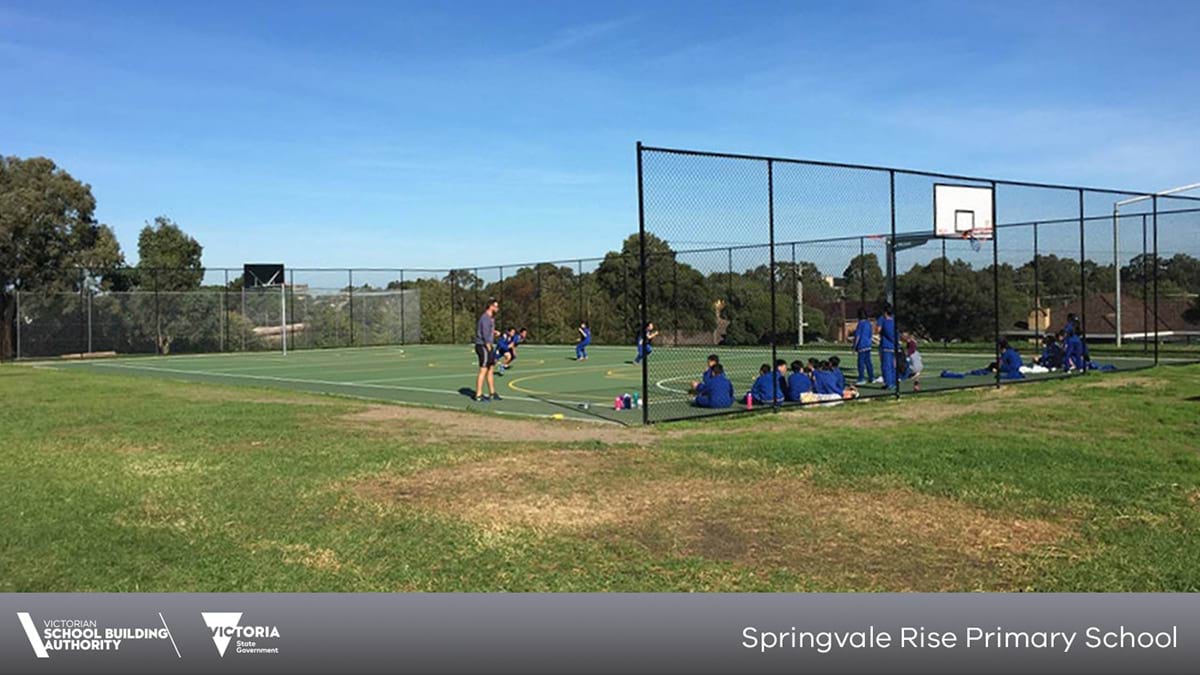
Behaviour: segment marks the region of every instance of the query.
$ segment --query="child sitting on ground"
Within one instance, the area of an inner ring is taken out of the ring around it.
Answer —
[[[805,371],[803,363],[798,360],[794,360],[791,365],[791,373],[788,377],[787,382],[787,400],[795,402],[801,401],[804,394],[813,392],[813,382],[809,373]]]
[[[694,403],[697,407],[710,408],[727,408],[732,406],[735,396],[732,383],[725,377],[723,367],[718,363],[714,363],[706,372],[707,378],[697,385]]]
[[[786,383],[781,383],[778,371],[773,369],[770,364],[765,363],[760,366],[760,374],[753,384],[750,395],[755,405],[772,404],[784,401],[783,395],[786,390]]]
[[[715,354],[710,354],[707,358],[707,369],[702,373],[700,381],[693,381],[690,386],[689,393],[693,394],[697,393],[701,384],[708,382],[714,375],[714,369],[719,363],[719,357]]]

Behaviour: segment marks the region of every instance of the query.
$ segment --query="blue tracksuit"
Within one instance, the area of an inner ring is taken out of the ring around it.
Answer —
[[[854,331],[854,348],[857,355],[857,378],[859,382],[868,382],[874,380],[874,374],[873,363],[871,359],[872,339],[873,328],[869,320],[863,319],[858,322]]]
[[[838,368],[831,371],[834,376],[836,385],[840,392],[844,392],[846,388],[845,374]]]
[[[1017,351],[1010,347],[1001,354],[999,365],[1000,377],[1003,379],[1023,379],[1025,375],[1019,371],[1023,364],[1022,360]]]
[[[735,398],[733,384],[722,374],[718,376],[710,376],[698,386],[695,401],[695,406],[709,408],[726,408],[731,407]]]
[[[712,369],[708,368],[702,373],[701,380],[702,383],[706,383],[714,377]]]
[[[1078,335],[1073,334],[1066,339],[1064,359],[1064,368],[1078,369],[1082,370],[1085,366],[1085,349],[1083,341]]]
[[[833,371],[817,370],[814,373],[815,390],[817,394],[833,394],[842,395],[844,390],[838,387],[837,379]]]
[[[634,361],[635,363],[639,363],[644,359],[648,357],[652,351],[651,340],[647,339],[646,331],[642,330],[639,334],[637,342],[638,353]]]
[[[881,368],[885,386],[889,388],[895,387],[897,383],[897,376],[895,356],[896,340],[896,330],[894,317],[882,316],[877,320],[880,328],[880,348]]]
[[[770,404],[784,401],[784,394],[787,389],[785,384],[777,371],[772,371],[759,376],[755,381],[752,387],[751,394],[755,404]]]
[[[502,333],[497,337],[495,349],[497,358],[498,359],[508,352],[511,348],[507,334]]]
[[[1056,343],[1052,343],[1044,348],[1041,357],[1040,362],[1043,367],[1054,369],[1061,369],[1064,364],[1064,355],[1062,347]]]
[[[792,401],[800,401],[802,393],[808,393],[813,391],[813,384],[812,380],[806,372],[794,372],[788,376],[787,383],[787,400]]]
[[[1074,321],[1068,321],[1064,326],[1063,331],[1067,339],[1075,335],[1076,335],[1076,325]]]
[[[590,327],[582,329],[582,334],[580,342],[576,345],[576,351],[577,359],[584,358],[587,356],[586,351],[587,346],[590,345],[591,337],[591,332]]]

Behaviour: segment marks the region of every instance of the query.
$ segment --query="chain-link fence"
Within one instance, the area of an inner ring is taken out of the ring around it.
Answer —
[[[639,360],[644,422],[756,409],[832,403],[845,397],[895,397],[922,392],[1093,372],[1200,360],[1200,198],[1057,186],[881,168],[638,146],[639,230],[602,257],[452,269],[288,269],[283,287],[246,287],[240,268],[69,270],[53,283],[0,289],[0,356],[26,359],[93,354],[170,354],[280,350],[422,344],[469,344],[479,312],[488,298],[500,300],[499,329],[526,330],[532,344],[572,344],[586,321],[595,345],[649,345]],[[974,239],[935,237],[935,193],[939,185],[990,190],[992,235]],[[706,386],[698,406],[694,394],[714,355],[724,370],[721,396],[714,403]],[[1023,372],[1012,371],[1003,344],[1020,356]],[[1073,369],[1063,368],[1066,350],[1083,351]]]
[[[640,244],[646,297],[639,320],[648,330],[654,350],[642,363],[646,422],[750,410],[833,403],[851,398],[893,396],[1200,360],[1200,198],[997,180],[874,167],[638,146]],[[940,186],[985,189],[991,197],[990,234],[972,237],[935,236],[935,194]],[[702,384],[712,357],[722,364],[719,384]]]

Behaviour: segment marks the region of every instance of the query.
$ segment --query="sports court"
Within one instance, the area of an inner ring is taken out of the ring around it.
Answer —
[[[633,363],[634,347],[602,346],[589,348],[589,360],[576,362],[573,347],[560,345],[523,345],[512,368],[495,379],[503,400],[478,403],[471,400],[477,366],[471,345],[417,345],[295,351],[288,354],[262,353],[128,357],[96,360],[39,362],[34,367],[90,371],[110,375],[156,378],[227,385],[295,390],[414,405],[508,415],[553,417],[632,424],[641,424],[641,410],[614,410],[615,397],[640,391],[642,368]],[[709,353],[718,353],[739,396],[749,389],[760,365],[771,360],[770,348],[662,347],[651,354],[651,372],[691,372],[695,373],[650,380],[652,419],[690,418],[717,412],[691,407],[687,393],[691,379],[698,379]],[[948,379],[937,377],[942,370],[967,371],[985,366],[994,356],[983,350],[925,351],[926,371],[921,379],[922,393],[967,386],[990,386],[995,380],[989,376]],[[827,344],[796,350],[778,350],[778,357],[788,361],[839,355],[848,381],[854,382],[856,373],[846,365],[854,359],[842,346]],[[1144,367],[1153,362],[1145,356],[1114,356],[1101,359],[1123,370]],[[863,399],[895,396],[879,384],[860,388]],[[912,395],[912,381],[902,382],[901,395]],[[1063,377],[1059,374],[1031,375],[1030,380]],[[1176,361],[1164,355],[1164,364]],[[744,409],[739,403],[732,410]]]

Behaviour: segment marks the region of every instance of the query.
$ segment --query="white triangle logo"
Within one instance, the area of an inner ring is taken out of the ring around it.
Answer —
[[[223,657],[231,637],[225,629],[235,628],[239,625],[242,612],[201,612],[207,626],[212,632],[212,638],[218,650],[219,654]]]

